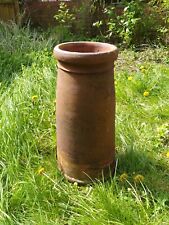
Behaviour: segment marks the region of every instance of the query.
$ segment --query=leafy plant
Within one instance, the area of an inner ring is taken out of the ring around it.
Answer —
[[[169,14],[164,9],[164,4],[161,4],[161,7],[160,7],[152,1],[149,1],[149,3],[145,3],[144,1],[140,1],[135,1],[125,2],[118,8],[110,5],[104,6],[102,11],[103,15],[101,19],[93,23],[93,26],[99,30],[99,34],[104,40],[111,41],[117,41],[122,43],[128,46],[132,44],[137,45],[144,43],[161,42],[165,42],[167,36],[168,30],[169,21],[167,15]]]
[[[75,13],[72,9],[72,12],[69,7],[65,3],[61,2],[59,8],[54,18],[56,19],[57,24],[56,28],[56,32],[60,41],[66,40],[68,36],[70,38],[72,35],[72,31],[73,25],[76,19]]]
[[[61,35],[60,39],[64,40],[66,36],[67,37],[72,38],[73,34],[79,39],[79,37],[82,37],[83,39],[89,35],[90,31],[90,24],[88,24],[88,15],[89,15],[91,10],[90,8],[90,4],[86,4],[86,2],[79,4],[78,7],[76,5],[70,9],[66,3],[61,3],[59,7],[59,9],[54,17],[56,19],[57,25],[56,29],[59,34],[61,34],[60,37]],[[76,34],[77,32],[77,36]]]
[[[61,25],[70,27],[72,25],[76,18],[75,17],[75,16],[70,10],[66,4],[62,2],[60,5],[57,13],[54,17],[60,26]]]

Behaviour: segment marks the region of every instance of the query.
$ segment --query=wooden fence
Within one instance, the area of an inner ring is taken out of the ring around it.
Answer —
[[[47,27],[52,25],[56,25],[56,21],[54,18],[54,14],[55,16],[57,12],[61,3],[64,2],[70,9],[76,6],[78,6],[80,1],[70,0],[72,1],[56,0],[48,1],[37,1],[25,2],[25,7],[24,5],[25,11],[25,17],[28,21],[29,19],[33,25],[38,26]]]
[[[17,23],[19,20],[19,4],[17,0],[0,0],[0,21],[9,22],[9,21],[13,21]]]

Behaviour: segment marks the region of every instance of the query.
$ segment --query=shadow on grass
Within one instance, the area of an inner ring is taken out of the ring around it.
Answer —
[[[169,193],[169,168],[168,164],[166,160],[161,158],[155,159],[151,152],[143,152],[136,150],[132,149],[132,147],[125,152],[117,154],[118,162],[117,170],[117,174],[121,174],[125,172],[129,175],[130,178],[133,182],[133,177],[138,174],[144,175],[145,179],[145,183],[153,194],[158,194]]]
[[[13,80],[22,70],[22,66],[29,66],[31,65],[33,61],[32,60],[29,56],[24,53],[20,52],[12,52],[6,51],[2,49],[0,49],[0,82],[4,82],[8,84],[10,84]]]

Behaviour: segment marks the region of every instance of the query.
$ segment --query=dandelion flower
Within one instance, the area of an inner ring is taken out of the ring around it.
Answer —
[[[144,181],[144,176],[139,174],[135,176],[134,177],[134,181],[135,183],[139,183]]]
[[[42,175],[44,173],[45,169],[42,167],[38,169],[37,173],[40,175]]]
[[[120,175],[119,180],[122,182],[126,181],[128,177],[127,173],[124,173]]]
[[[142,69],[141,72],[144,73],[147,71],[144,69]]]
[[[140,66],[140,70],[145,69],[145,67],[144,66]]]
[[[37,100],[38,96],[37,95],[33,95],[35,96],[32,96],[32,101],[35,102]]]
[[[130,81],[134,78],[131,76],[129,76],[128,79]]]
[[[145,97],[149,96],[149,92],[148,91],[144,91],[143,96]]]
[[[142,73],[145,73],[146,71],[145,67],[144,66],[140,66],[140,68],[139,68]]]
[[[169,158],[169,150],[166,154],[166,157]]]

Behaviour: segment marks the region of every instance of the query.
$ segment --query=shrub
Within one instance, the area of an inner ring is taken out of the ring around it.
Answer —
[[[99,32],[104,40],[116,42],[120,42],[128,46],[133,44],[134,45],[145,43],[162,43],[166,44],[167,42],[169,22],[168,17],[168,11],[169,5],[167,1],[164,3],[160,3],[156,4],[154,0],[147,3],[144,1],[140,1],[136,0],[138,1],[123,2],[123,4],[120,11],[119,8],[109,5],[102,7],[102,14],[103,14],[102,18],[94,23],[93,25],[98,28]]]
[[[83,1],[85,2],[76,5],[70,9],[66,3],[61,2],[59,8],[54,18],[56,19],[57,25],[57,32],[60,33],[60,38],[58,39],[64,40],[68,36],[69,38],[73,36],[84,37],[88,36],[90,32],[90,27],[92,27],[92,22],[88,23],[88,19],[90,20],[88,16],[90,13],[90,6],[89,1]]]

